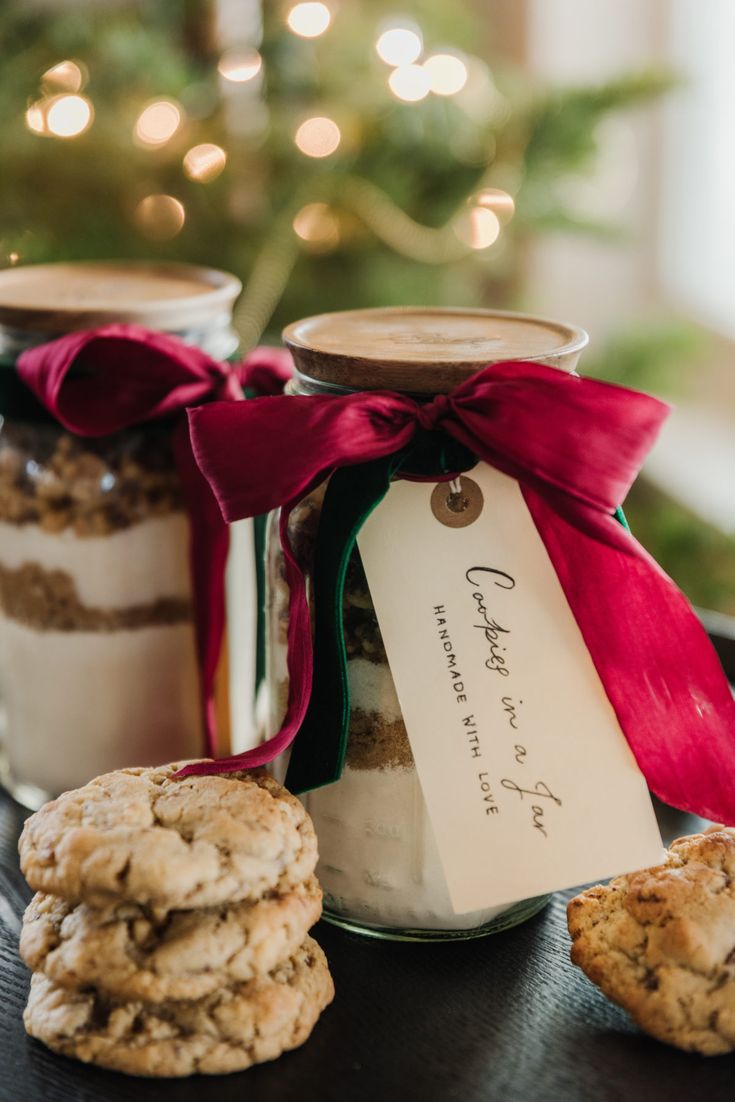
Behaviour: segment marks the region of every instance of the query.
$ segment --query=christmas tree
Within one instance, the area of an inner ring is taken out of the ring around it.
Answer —
[[[235,317],[244,348],[277,336],[286,322],[322,310],[386,304],[457,304],[517,308],[522,302],[525,248],[535,236],[560,230],[612,235],[617,227],[590,220],[565,183],[594,168],[600,125],[608,116],[646,105],[671,85],[670,73],[639,71],[596,86],[550,90],[508,63],[492,39],[492,9],[432,0],[413,0],[408,19],[383,0],[262,4],[257,0],[125,0],[114,4],[67,2],[63,6],[5,0],[0,18],[0,105],[3,163],[0,179],[0,266],[62,259],[138,257],[194,261],[234,271],[246,286]],[[735,611],[735,575],[731,543],[659,497],[639,496],[632,503],[634,522],[655,554],[695,599]],[[671,365],[693,355],[690,330],[666,325],[662,331],[621,335],[603,354],[585,360],[585,369],[633,385],[670,388]],[[709,563],[708,572],[692,571],[692,551]]]
[[[235,271],[247,285],[237,319],[245,346],[296,317],[321,310],[404,302],[514,305],[522,275],[523,246],[530,234],[573,228],[583,232],[610,232],[574,210],[561,185],[566,177],[584,170],[596,156],[596,126],[606,115],[644,103],[667,87],[670,77],[656,72],[629,75],[601,86],[560,91],[535,88],[501,60],[476,54],[488,30],[469,8],[433,0],[412,4],[412,20],[394,18],[391,5],[343,0],[334,11],[325,3],[297,3],[288,8],[196,0],[110,5],[71,4],[51,10],[11,0],[0,22],[4,63],[0,80],[0,116],[4,121],[4,168],[0,180],[0,240],[5,264],[64,258],[159,257],[203,262]]]

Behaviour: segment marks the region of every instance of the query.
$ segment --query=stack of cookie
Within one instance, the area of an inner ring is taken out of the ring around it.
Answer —
[[[301,803],[264,772],[174,779],[179,765],[112,772],[48,804],[28,820],[19,843],[23,873],[37,893],[25,912],[20,953],[34,972],[25,1019],[26,1030],[58,1053],[135,1075],[162,1076],[227,1073],[273,1058],[305,1041],[335,991],[322,949],[306,934],[321,914],[321,891],[313,873],[318,853],[312,824]]]

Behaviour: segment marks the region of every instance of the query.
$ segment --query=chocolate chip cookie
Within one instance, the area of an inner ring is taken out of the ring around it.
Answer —
[[[239,901],[254,900],[271,891],[282,893],[311,876],[317,860],[316,835],[302,804],[263,770],[222,775],[174,777],[185,762],[161,767],[127,769],[100,776],[79,789],[65,792],[28,819],[19,842],[22,871],[33,890],[59,895],[74,904],[84,902],[99,908],[126,902],[140,903],[158,916],[172,910],[214,907]]]
[[[665,864],[616,878],[607,885],[587,889],[568,904],[568,924],[573,941],[571,957],[610,999],[622,1006],[642,1029],[664,1042],[709,1056],[735,1050],[735,834],[717,828],[673,842]]]
[[[86,1062],[134,1075],[167,1077],[233,1072],[276,1057],[305,1042],[323,1009],[332,1001],[334,990],[326,960],[318,944],[308,937],[293,956],[264,977],[226,987],[203,999],[156,1003],[110,1000],[98,992],[60,988],[42,973],[34,975],[24,1020],[27,1031],[53,1050]]]
[[[123,903],[99,911],[86,904],[71,905],[61,898],[38,892],[26,910],[20,941],[20,953],[31,970],[42,972],[57,985],[66,988],[96,988],[102,995],[118,999],[156,1002],[203,998],[230,984],[264,976],[295,952],[321,914],[322,892],[316,879],[312,878],[282,894],[271,893],[257,902],[245,902],[192,911],[172,911],[157,919],[138,904]]]

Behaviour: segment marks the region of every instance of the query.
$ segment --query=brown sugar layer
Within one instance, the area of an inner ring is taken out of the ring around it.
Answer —
[[[192,606],[190,599],[166,597],[148,603],[113,609],[94,608],[84,605],[78,595],[73,578],[66,571],[56,570],[47,571],[36,563],[26,563],[17,569],[9,569],[0,565],[0,607],[5,616],[38,630],[107,632],[135,629],[155,625],[170,625],[189,622],[192,618]]]
[[[366,711],[360,708],[351,708],[345,764],[355,770],[368,770],[392,768],[412,768],[415,764],[403,719],[388,719],[376,711]],[[288,681],[280,681],[277,687],[277,699],[275,707],[279,716],[285,715],[288,696]]]
[[[405,726],[402,720],[387,720],[376,712],[368,713],[360,709],[353,709],[350,714],[350,720],[346,764],[353,770],[371,770],[393,768],[409,768],[415,766]]]
[[[128,527],[144,519],[164,515],[183,508],[181,489],[170,442],[170,429],[131,430],[111,437],[82,439],[65,432],[55,425],[6,423],[0,433],[0,520],[16,524],[38,523],[44,531],[54,533],[69,529],[81,537],[99,536]]]

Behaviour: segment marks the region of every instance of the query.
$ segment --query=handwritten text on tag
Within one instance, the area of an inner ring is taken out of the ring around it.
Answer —
[[[455,912],[459,913],[496,906],[659,862],[662,844],[646,785],[618,724],[517,483],[484,463],[467,473],[483,497],[480,515],[464,528],[441,523],[431,508],[435,484],[397,481],[361,530],[359,546]]]

